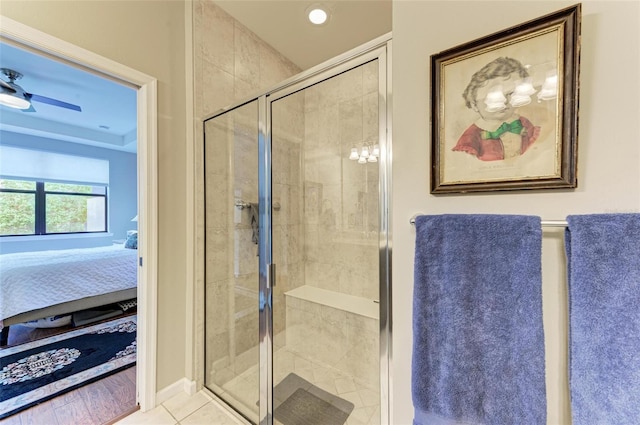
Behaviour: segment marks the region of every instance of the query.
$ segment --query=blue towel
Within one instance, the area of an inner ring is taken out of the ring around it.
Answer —
[[[452,424],[539,425],[546,424],[546,403],[541,288],[541,226],[539,217],[500,215],[438,215],[416,217],[416,246],[414,275],[412,393],[415,411],[414,425]]]
[[[570,324],[570,387],[573,425],[623,425],[640,424],[640,214],[597,214],[592,215],[569,216],[567,220],[569,225],[565,235],[568,264]]]

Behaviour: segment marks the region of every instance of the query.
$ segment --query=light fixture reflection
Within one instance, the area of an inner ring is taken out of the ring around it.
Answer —
[[[544,100],[549,100],[554,99],[557,95],[558,78],[557,74],[554,73],[547,76],[544,82],[540,91],[537,96],[539,101]]]
[[[356,147],[351,148],[349,158],[351,160],[356,160],[360,164],[364,164],[368,162],[377,162],[380,155],[379,145],[364,145],[359,149]]]
[[[502,86],[498,85],[491,88],[485,98],[484,102],[486,106],[486,112],[498,112],[504,110],[506,107],[506,100],[507,100],[502,91]]]
[[[532,101],[530,96],[536,92],[533,86],[531,76],[524,79],[519,81],[518,82],[515,89],[510,99],[510,104],[514,107],[518,107],[527,105]]]

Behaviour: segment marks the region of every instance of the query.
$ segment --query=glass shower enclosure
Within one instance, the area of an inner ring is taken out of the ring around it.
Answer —
[[[390,251],[388,229],[389,168],[387,56],[391,44],[387,36],[286,81],[272,91],[221,111],[205,121],[205,386],[253,424],[288,423],[308,417],[329,424],[388,424],[388,399]]]

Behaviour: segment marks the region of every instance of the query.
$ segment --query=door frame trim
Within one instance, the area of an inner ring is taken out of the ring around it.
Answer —
[[[93,73],[97,74],[133,88],[137,91],[138,195],[138,221],[140,242],[138,253],[140,259],[138,267],[138,301],[137,386],[137,400],[143,412],[155,408],[156,390],[157,314],[157,186],[158,177],[157,160],[157,79],[141,72],[68,42],[8,18],[0,14],[0,39]],[[144,258],[144,268],[140,265]]]

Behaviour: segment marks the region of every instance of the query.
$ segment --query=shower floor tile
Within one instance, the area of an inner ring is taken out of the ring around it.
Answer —
[[[340,397],[354,404],[355,408],[344,425],[376,425],[380,423],[379,389],[369,387],[353,377],[330,366],[308,360],[285,346],[278,349],[274,355],[274,378],[276,386],[290,373],[294,373],[323,390]],[[256,390],[247,388],[247,382],[255,383],[259,367],[255,365],[225,384],[225,388],[234,389],[235,398],[247,406],[256,406]],[[247,391],[238,391],[244,387]]]

